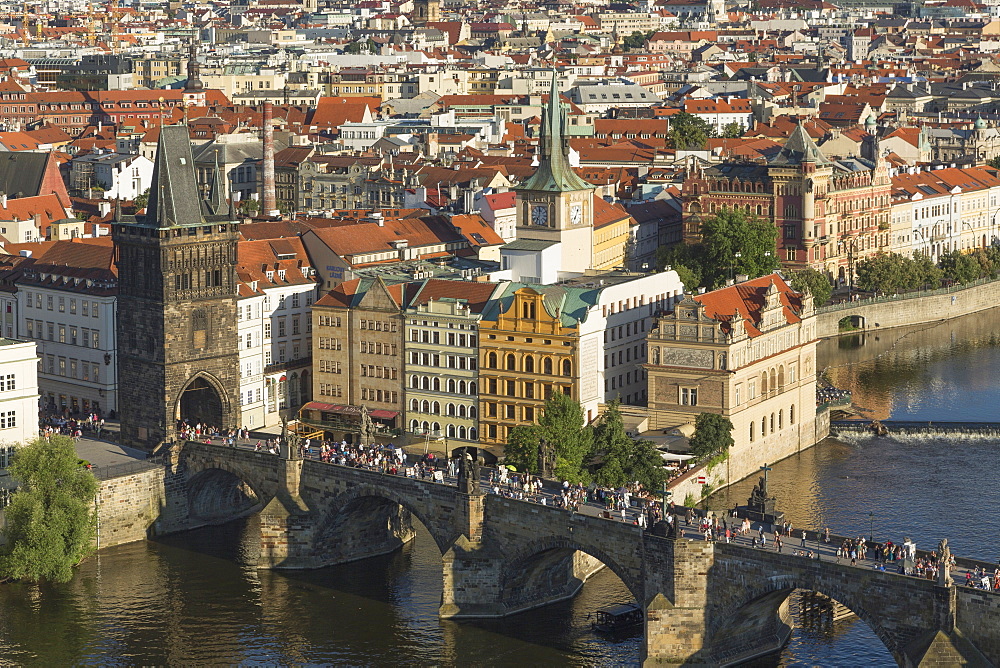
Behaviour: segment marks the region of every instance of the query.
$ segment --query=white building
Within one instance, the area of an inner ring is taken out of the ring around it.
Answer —
[[[117,364],[115,343],[117,278],[113,270],[113,248],[109,238],[90,240],[56,241],[33,263],[24,263],[17,291],[17,337],[37,342],[39,363],[38,382],[42,408],[46,410],[73,413],[99,412],[105,414],[117,409]]]
[[[289,416],[311,397],[311,307],[315,299],[317,286],[316,274],[298,237],[238,242],[239,267],[238,327],[242,426],[253,428],[273,426],[279,423],[282,414]]]
[[[17,447],[31,440],[38,432],[38,393],[37,374],[38,362],[35,343],[0,337],[0,508],[5,507],[14,486],[5,472]]]
[[[146,157],[139,155],[124,155],[117,153],[103,156],[94,163],[94,180],[105,189],[104,198],[109,199],[133,200],[148,189],[152,183],[153,163]]]

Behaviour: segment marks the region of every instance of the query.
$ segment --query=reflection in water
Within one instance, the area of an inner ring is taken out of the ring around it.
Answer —
[[[635,638],[615,643],[591,634],[588,613],[608,602],[628,599],[627,589],[608,569],[599,572],[573,600],[505,619],[472,624],[443,621],[436,618],[441,592],[441,555],[423,527],[418,527],[418,538],[394,554],[316,571],[269,572],[238,564],[240,538],[252,534],[244,521],[193,531],[157,543],[137,544],[107,550],[83,564],[74,580],[65,585],[48,586],[8,585],[0,588],[0,661],[24,665],[248,664],[429,665],[624,665],[637,663],[640,641]]]

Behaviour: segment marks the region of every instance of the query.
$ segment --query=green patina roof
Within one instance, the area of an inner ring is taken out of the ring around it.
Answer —
[[[590,308],[598,303],[601,288],[591,288],[545,285],[511,282],[497,299],[493,300],[489,308],[483,315],[483,320],[493,320],[510,308],[514,300],[514,294],[517,290],[527,287],[542,295],[544,308],[552,316],[559,315],[560,323],[565,327],[576,327],[586,320]]]
[[[575,173],[570,165],[566,154],[568,150],[565,111],[560,101],[556,72],[553,73],[549,104],[543,112],[540,143],[540,162],[533,175],[517,186],[519,190],[531,191],[566,192],[593,189],[592,185],[584,180]]]

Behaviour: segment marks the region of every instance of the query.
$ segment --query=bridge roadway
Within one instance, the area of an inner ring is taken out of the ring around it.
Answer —
[[[850,565],[850,559],[837,557],[838,548],[848,537],[831,533],[830,543],[823,541],[821,530],[806,529],[806,541],[804,546],[801,540],[802,527],[795,527],[791,537],[782,536],[782,553],[808,558],[808,552],[817,560]],[[635,503],[635,499],[646,500],[633,495],[631,507],[627,509],[624,521],[619,510],[610,511],[611,518],[605,518],[605,506],[595,501],[582,502],[575,512],[582,515],[604,519],[608,521],[636,525],[643,510]],[[752,522],[750,534],[732,536],[731,544],[748,548],[776,551],[772,527],[768,524],[763,525],[759,522]],[[994,564],[974,558],[956,559],[958,565],[951,570],[952,580],[956,585],[965,586],[967,575],[972,574],[977,567],[984,570],[993,582],[995,571],[1000,571],[1000,562]],[[704,513],[696,510],[696,518],[689,527],[683,519],[687,508],[679,505],[674,512],[681,537],[696,541],[705,541],[705,537],[696,524]],[[520,500],[541,505],[541,498],[546,500],[546,506],[554,510],[567,512],[554,504],[562,492],[550,484],[542,488],[540,493],[528,495]],[[873,570],[882,565],[887,572],[897,572],[898,565],[868,558],[867,550],[864,556],[859,554],[855,568]],[[485,471],[480,484],[484,493],[493,494],[495,485],[490,480],[490,471]],[[766,547],[754,547],[754,537],[758,536],[761,528],[765,531]],[[442,470],[446,485],[458,485],[457,477],[448,476],[446,465]],[[255,439],[238,442],[237,448],[252,450]],[[418,459],[409,454],[407,465],[412,467]],[[320,460],[316,452],[310,452],[306,458]],[[385,473],[376,467],[362,466],[367,470]],[[728,524],[732,525],[733,519],[727,512],[725,519]],[[509,487],[497,484],[502,495]],[[929,550],[919,552],[925,559],[929,558]],[[222,446],[221,439],[214,439],[212,443]],[[441,484],[429,479],[422,479],[429,484]],[[902,545],[902,537],[893,544]],[[852,540],[863,538],[860,534]]]
[[[805,547],[819,558],[799,557],[801,539],[786,538],[783,553],[774,552],[769,531],[767,549],[752,548],[748,537],[712,542],[678,518],[682,540],[672,540],[634,525],[639,508],[602,519],[603,506],[587,502],[576,512],[537,503],[542,497],[549,503],[560,492],[548,488],[531,503],[492,494],[487,479],[479,481],[484,494],[463,494],[452,477],[439,483],[373,470],[306,459],[297,461],[243,447],[236,448],[190,441],[176,445],[166,475],[172,477],[157,532],[167,533],[257,513],[261,534],[261,568],[312,568],[390,552],[412,536],[411,515],[426,527],[442,553],[444,576],[441,616],[454,618],[503,616],[572,596],[599,565],[610,567],[645,609],[643,664],[727,665],[778,649],[787,636],[787,596],[796,589],[819,592],[845,605],[875,630],[900,665],[994,665],[1000,663],[1000,593],[964,587],[966,569],[977,564],[965,561],[952,575],[953,586],[941,586],[935,581],[876,570],[873,560],[836,561],[836,543],[823,544],[811,530]]]

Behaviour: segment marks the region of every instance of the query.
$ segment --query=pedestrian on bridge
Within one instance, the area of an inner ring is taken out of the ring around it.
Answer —
[[[805,530],[801,530],[801,547],[804,548],[806,547],[806,537],[807,535]]]

